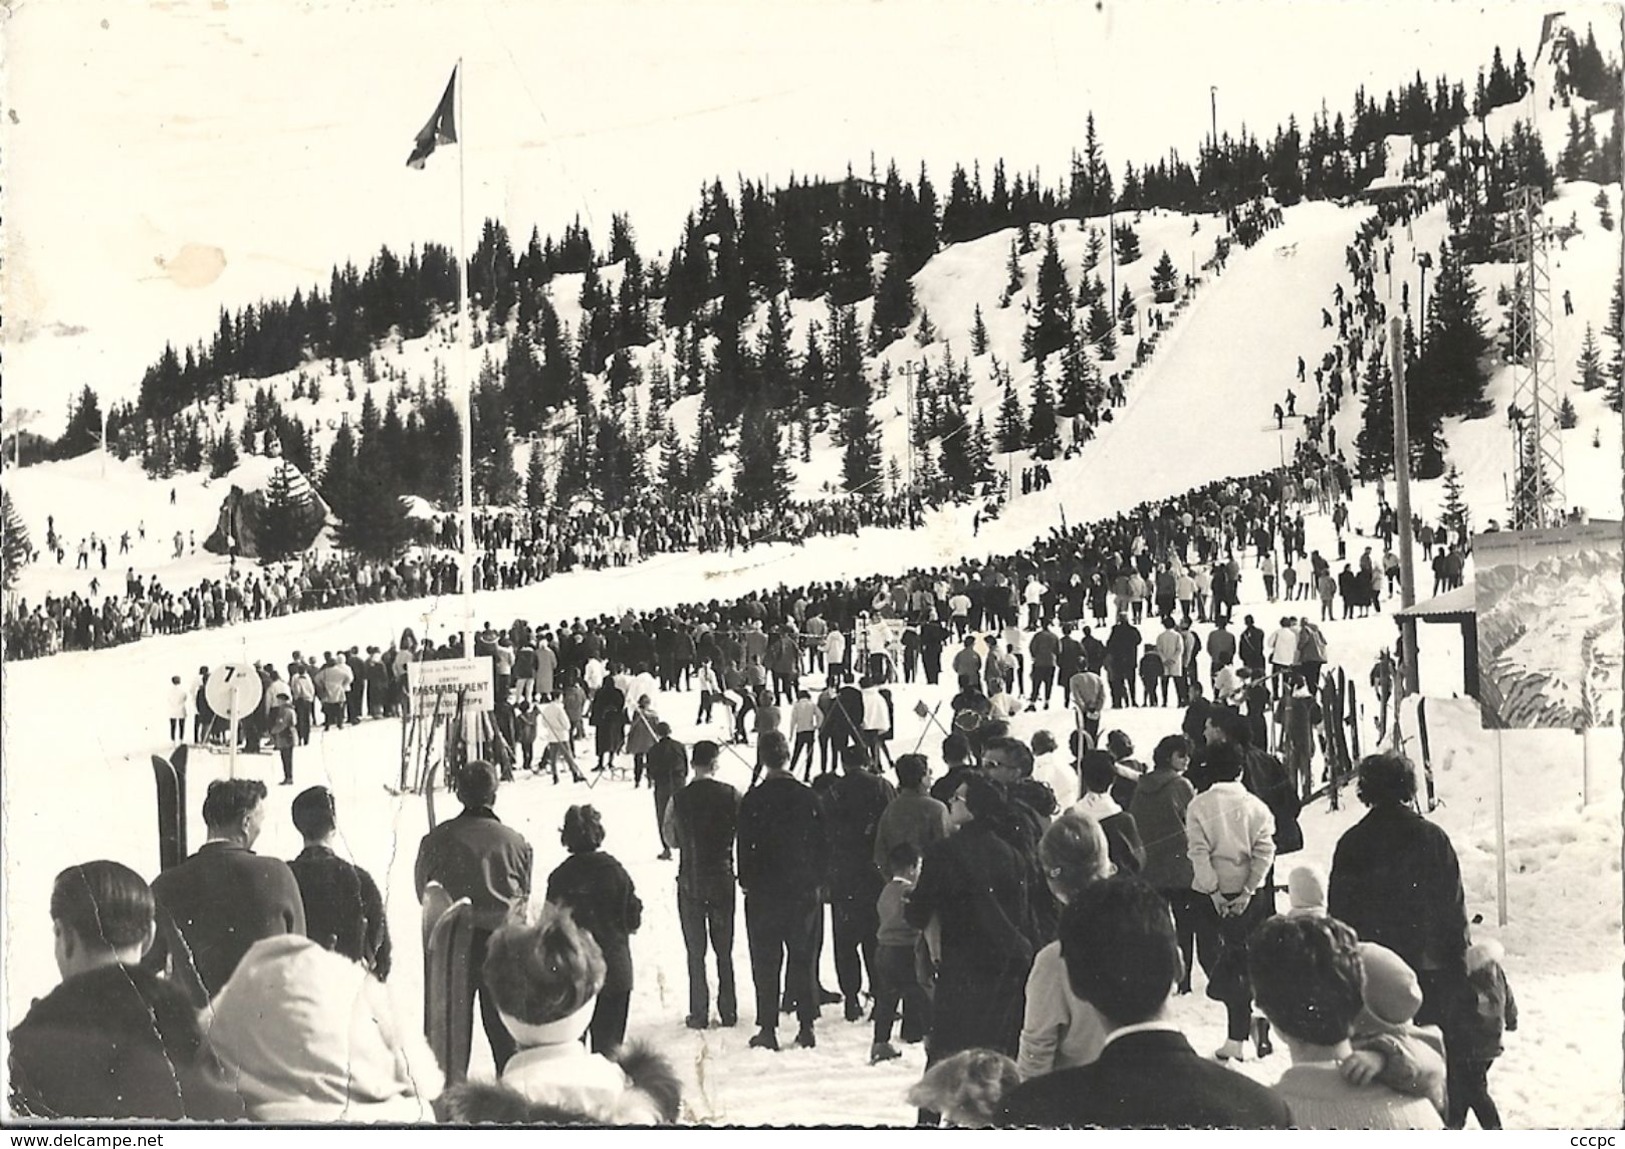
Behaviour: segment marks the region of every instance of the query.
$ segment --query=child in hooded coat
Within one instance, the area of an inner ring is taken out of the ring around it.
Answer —
[[[1488,1091],[1487,1077],[1490,1067],[1503,1050],[1503,1033],[1518,1029],[1518,1006],[1501,964],[1505,954],[1499,942],[1491,940],[1471,945],[1464,956],[1467,973],[1456,1047],[1449,1051],[1452,1089],[1446,1123],[1450,1128],[1464,1128],[1469,1110],[1477,1116],[1481,1129],[1500,1129],[1500,1114]]]
[[[680,1087],[671,1065],[658,1055],[635,1046],[624,1047],[611,1057],[589,1052],[581,1039],[589,1024],[606,971],[600,947],[566,910],[546,902],[534,921],[513,921],[492,935],[483,972],[506,1025],[519,1046],[497,1083],[469,1082],[448,1089],[440,1100],[443,1119],[461,1123],[652,1125],[674,1122],[680,1110]]]

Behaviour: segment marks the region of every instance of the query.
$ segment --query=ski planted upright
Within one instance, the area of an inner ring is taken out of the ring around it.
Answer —
[[[153,754],[151,761],[155,779],[160,863],[160,870],[166,870],[178,864],[187,856],[185,803],[186,799],[186,772],[188,748],[181,744],[168,759]]]

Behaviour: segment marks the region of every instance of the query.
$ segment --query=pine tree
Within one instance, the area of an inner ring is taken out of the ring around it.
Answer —
[[[971,340],[972,354],[979,357],[988,351],[989,335],[979,303],[975,307],[973,325],[971,332]]]
[[[1017,293],[1021,291],[1024,281],[1024,276],[1021,266],[1016,242],[1012,239],[1007,264],[1007,284],[1001,296],[999,307],[1007,308]]]
[[[1599,224],[1605,231],[1612,231],[1614,227],[1614,220],[1611,210],[1610,201],[1606,189],[1599,189],[1593,205],[1599,209]]]
[[[871,345],[877,352],[897,338],[912,321],[916,310],[916,300],[905,263],[897,252],[887,255],[886,266],[876,293],[871,323]]]
[[[954,496],[970,496],[977,480],[973,456],[973,433],[971,424],[966,420],[965,411],[955,402],[944,409],[941,421],[940,468],[944,484]]]
[[[866,230],[855,216],[858,210],[854,201],[842,204],[843,215],[834,254],[834,272],[830,287],[831,300],[843,305],[849,305],[869,296],[873,291],[870,242]],[[899,260],[899,271],[906,276],[906,269]],[[852,196],[853,201],[858,198],[855,191]]]
[[[699,415],[695,447],[688,454],[687,486],[691,494],[704,494],[717,475],[717,456],[724,450],[716,422],[709,409],[702,407]]]
[[[1103,301],[1097,299],[1091,308],[1087,329],[1088,342],[1098,349],[1101,359],[1115,359],[1117,352],[1117,344],[1115,327]]]
[[[13,588],[21,571],[31,560],[33,550],[26,527],[11,501],[9,491],[0,491],[0,586],[7,590]]]
[[[913,491],[921,498],[929,502],[937,501],[943,497],[943,478],[930,443],[928,441],[915,452],[913,483]]]
[[[1019,397],[1010,378],[1006,375],[996,429],[997,446],[1000,452],[1012,452],[1022,449],[1026,435],[1026,423]]]
[[[1428,301],[1427,332],[1422,352],[1413,372],[1408,372],[1413,441],[1419,439],[1418,427],[1437,426],[1443,418],[1454,416],[1479,417],[1487,413],[1489,405],[1484,393],[1490,378],[1484,362],[1490,343],[1479,307],[1481,292],[1452,243],[1441,244],[1436,283]]]
[[[914,338],[918,347],[927,348],[938,339],[938,333],[927,309],[921,311],[920,321]]]
[[[1605,380],[1604,370],[1600,353],[1592,326],[1588,323],[1585,329],[1585,334],[1577,365],[1580,373],[1576,383],[1583,391],[1593,391],[1602,386]]]
[[[972,473],[973,485],[988,484],[993,479],[992,458],[992,451],[983,413],[979,409],[971,437],[969,459]]]
[[[1356,437],[1357,466],[1360,479],[1369,481],[1392,473],[1394,467],[1393,430],[1394,409],[1390,374],[1381,356],[1373,355],[1369,361],[1362,387],[1364,403],[1361,428]]]
[[[1542,509],[1549,504],[1554,491],[1554,485],[1539,465],[1540,448],[1536,430],[1531,428],[1522,432],[1517,470],[1513,481],[1512,502],[1508,509],[1514,529],[1532,529],[1542,525]]]
[[[1059,451],[1059,438],[1055,400],[1044,370],[1044,361],[1039,359],[1035,373],[1032,403],[1026,439],[1026,443],[1040,459],[1053,459]]]
[[[1091,226],[1086,229],[1086,241],[1082,264],[1083,277],[1085,281],[1098,265],[1104,250],[1104,241],[1101,230],[1096,227]]]
[[[320,486],[322,496],[334,514],[342,521],[348,519],[360,484],[356,463],[356,442],[349,421],[341,421],[329,451]]]
[[[1460,536],[1467,534],[1470,528],[1470,512],[1464,497],[1462,480],[1457,466],[1453,462],[1444,475],[1444,487],[1445,491],[1441,516],[1441,522],[1444,527]]]
[[[412,524],[397,492],[385,483],[365,482],[357,485],[346,517],[341,522],[337,533],[340,544],[359,557],[389,562],[399,556],[410,542],[413,534]]]
[[[230,424],[226,424],[210,455],[211,478],[222,478],[235,469],[241,462],[235,434]]]
[[[1169,254],[1165,249],[1152,271],[1152,284],[1155,302],[1165,304],[1173,302],[1177,294],[1178,272]]]
[[[261,563],[279,562],[303,551],[313,539],[320,524],[311,522],[313,518],[308,488],[302,476],[289,463],[281,462],[273,469],[264,492],[265,502],[254,525]]]
[[[1084,415],[1094,418],[1099,401],[1099,375],[1092,358],[1075,339],[1067,348],[1062,361],[1062,377],[1056,406],[1059,415],[1068,418]]]
[[[1565,395],[1559,407],[1558,418],[1560,429],[1572,429],[1576,427],[1578,422],[1578,414],[1572,402],[1571,398]]]
[[[1023,359],[1041,359],[1064,346],[1072,326],[1074,302],[1059,255],[1053,226],[1047,232],[1043,255],[1037,272],[1036,301],[1031,320],[1023,339]]]
[[[781,507],[788,498],[790,477],[783,450],[781,428],[772,408],[763,402],[751,402],[742,415],[737,455],[738,463],[734,485],[735,492],[743,506],[748,509],[769,509]]]
[[[1126,266],[1138,260],[1141,256],[1139,239],[1133,227],[1128,222],[1116,225],[1115,234],[1117,263],[1121,266]]]
[[[674,424],[668,423],[661,449],[659,479],[665,496],[671,498],[687,492],[689,481],[687,455]]]
[[[1125,283],[1119,298],[1117,308],[1118,318],[1122,325],[1122,334],[1127,335],[1132,335],[1134,331],[1134,321],[1137,310],[1133,293],[1129,286]]]
[[[1521,269],[1516,272],[1509,296],[1508,305],[1503,317],[1504,333],[1501,345],[1501,354],[1507,361],[1520,364],[1525,362],[1532,344],[1532,335],[1529,302],[1526,289],[1526,283]]]
[[[843,416],[841,430],[844,447],[842,463],[843,486],[848,492],[874,493],[881,477],[879,429],[866,404],[848,408]]]
[[[100,447],[103,419],[99,400],[93,389],[87,383],[70,407],[68,423],[52,449],[52,457],[60,459],[74,458]]]
[[[525,501],[528,508],[535,510],[542,508],[547,500],[548,489],[545,465],[545,454],[543,444],[540,440],[533,440],[530,445],[525,484]]]

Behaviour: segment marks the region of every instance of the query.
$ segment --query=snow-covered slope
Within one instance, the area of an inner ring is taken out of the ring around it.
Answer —
[[[1501,938],[1525,1020],[1490,1078],[1509,1127],[1617,1126],[1621,1120],[1618,971],[1620,967],[1618,731],[1591,732],[1589,791],[1577,737],[1564,732],[1504,734],[1509,846],[1509,926],[1495,927],[1494,736],[1479,730],[1471,704],[1452,703],[1457,653],[1425,633],[1422,668],[1429,704],[1440,822],[1457,844],[1476,934]],[[4,1026],[55,981],[47,904],[51,875],[86,857],[113,857],[151,874],[157,866],[148,753],[161,748],[167,677],[237,657],[269,658],[382,640],[406,625],[422,628],[425,612],[451,613],[449,604],[419,601],[333,611],[9,666],[6,671],[4,841],[29,843],[26,854],[12,854],[6,890]],[[751,1018],[748,1004],[739,1030],[684,1030],[686,976],[668,863],[658,862],[649,794],[612,780],[589,790],[527,778],[503,790],[498,809],[536,845],[538,881],[564,857],[554,833],[567,803],[589,801],[604,811],[609,850],[626,863],[647,906],[644,929],[632,941],[637,975],[630,1031],[668,1052],[683,1075],[692,1119],[733,1123],[838,1122],[907,1124],[913,1118],[901,1095],[924,1065],[918,1046],[881,1068],[867,1065],[869,1030],[825,1013],[818,1049],[773,1055],[745,1049]],[[384,883],[398,950],[390,991],[404,1024],[414,1024],[422,1001],[411,866],[426,820],[421,799],[393,797],[384,787],[396,773],[400,730],[390,721],[317,737],[295,760],[299,785],[323,782],[336,793],[343,849]],[[868,532],[860,554],[826,547],[656,559],[639,568],[568,577],[540,589],[481,595],[480,612],[499,622],[520,614],[540,619],[826,577],[864,560],[903,562],[911,538]],[[1393,643],[1392,623],[1380,617],[1325,624],[1333,660],[1360,681],[1378,647]],[[1199,993],[1175,1001],[1175,1016],[1201,1051],[1215,1048],[1222,1037],[1223,1011]],[[934,748],[942,735],[913,715],[915,700],[937,703],[941,694],[900,686],[895,750]],[[1179,723],[1177,711],[1150,708],[1108,712],[1105,725],[1127,731],[1144,752]],[[1360,813],[1357,807],[1306,815],[1304,861],[1328,862],[1337,837]],[[274,788],[261,853],[289,858],[300,848],[285,805],[290,792]],[[658,697],[657,708],[684,741],[718,733],[693,725],[694,696]],[[192,840],[200,841],[196,795],[227,767],[220,755],[194,755]],[[1041,727],[1063,734],[1070,718],[1059,710],[1017,717],[1013,731],[1025,738]],[[1286,607],[1268,605],[1250,571],[1243,584],[1243,609],[1267,620]],[[737,786],[749,783],[749,752],[725,756],[721,777]],[[741,928],[734,955],[744,1002],[750,1001],[749,961]],[[275,782],[272,757],[241,758],[239,772]],[[1268,1082],[1285,1066],[1284,1051],[1243,1071]],[[1328,522],[1312,515],[1309,545],[1331,547]],[[1375,493],[1357,492],[1355,521],[1370,521]],[[478,1038],[475,1073],[489,1069]],[[1371,745],[1370,713],[1361,736]],[[824,984],[835,984],[826,956]]]

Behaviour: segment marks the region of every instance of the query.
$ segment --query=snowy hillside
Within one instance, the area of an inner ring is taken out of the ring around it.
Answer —
[[[966,508],[934,511],[922,532],[878,531],[723,554],[664,555],[627,569],[565,575],[539,588],[479,595],[481,617],[582,615],[733,595],[768,586],[945,562],[1020,547],[1059,522],[1095,517],[1214,478],[1270,466],[1284,448],[1267,412],[1293,378],[1293,360],[1325,349],[1319,313],[1343,271],[1342,251],[1367,209],[1313,203],[1287,211],[1284,223],[1202,288],[1131,385],[1129,403],[1077,459],[1055,464],[1056,487],[1013,500],[1006,513],[972,538]],[[1589,780],[1582,766],[1581,740],[1564,732],[1503,734],[1509,810],[1510,924],[1495,929],[1493,742],[1450,696],[1459,692],[1459,642],[1444,632],[1423,634],[1422,675],[1431,713],[1439,819],[1459,845],[1472,913],[1509,948],[1508,968],[1527,1019],[1491,1078],[1511,1126],[1617,1125],[1620,1120],[1617,970],[1620,964],[1617,730],[1588,734]],[[5,940],[9,961],[4,1007],[11,1019],[51,983],[48,876],[91,851],[152,871],[155,856],[147,753],[160,748],[167,677],[236,657],[261,658],[384,641],[405,626],[441,636],[462,624],[456,602],[424,600],[329,611],[7,666],[5,675],[7,786],[4,837],[31,842],[27,868],[9,881]],[[666,864],[655,861],[647,796],[615,781],[585,792],[528,779],[504,792],[501,811],[537,844],[539,874],[562,859],[553,834],[565,802],[590,800],[605,810],[610,849],[627,863],[650,909],[634,945],[638,972],[631,1031],[664,1047],[684,1069],[693,1119],[745,1123],[807,1121],[908,1122],[901,1094],[922,1067],[917,1047],[892,1065],[868,1067],[866,1029],[825,1019],[818,1049],[769,1056],[744,1049],[748,1029],[695,1034],[681,1028],[684,971]],[[173,583],[221,570],[221,560],[201,556],[169,563],[173,531],[211,526],[222,489],[193,476],[156,484],[131,464],[110,463],[105,485],[95,455],[16,474],[18,497],[34,527],[49,509],[64,535],[147,525],[128,561]],[[327,735],[297,760],[299,782],[322,780],[337,792],[345,850],[388,883],[391,919],[404,937],[415,920],[409,864],[425,819],[417,800],[390,797],[383,785],[394,773],[399,727],[378,723]],[[1499,419],[1448,426],[1452,458],[1462,462],[1476,518],[1497,517],[1507,437]],[[1002,281],[1003,246],[992,238],[981,261],[950,248],[922,273],[917,288],[939,325],[965,324],[953,283],[981,275],[983,291]],[[1589,226],[1562,257],[1573,271],[1576,317],[1558,319],[1560,340],[1606,307],[1608,234]],[[1379,648],[1393,644],[1392,623],[1381,617],[1326,624],[1333,659],[1359,683]],[[1217,1046],[1223,1017],[1199,994],[1175,1005],[1199,1049]],[[1308,816],[1306,858],[1324,860],[1358,809]],[[1175,712],[1149,709],[1107,715],[1145,748],[1176,724]],[[415,946],[403,945],[391,991],[404,1018],[416,1017],[420,974]],[[98,835],[94,845],[54,830],[62,792],[74,793]],[[898,747],[933,746],[938,736],[911,715],[918,688],[900,690]],[[284,806],[274,801],[262,852],[289,857],[298,846]],[[1579,439],[1610,434],[1616,461],[1619,421],[1582,397]],[[683,740],[704,736],[689,720],[696,700],[681,694],[657,700]],[[1598,518],[1620,486],[1599,467],[1585,496]],[[27,576],[58,591],[89,579],[50,562]],[[992,337],[1019,339],[1017,315],[984,306]],[[1276,613],[1250,575],[1243,584],[1243,606],[1267,622]],[[1413,226],[1415,244],[1430,248],[1444,232],[1438,209]],[[1375,489],[1359,489],[1351,513],[1358,528],[1375,520]],[[1017,719],[1018,735],[1066,722],[1054,713]],[[1331,548],[1330,524],[1311,513],[1309,546]],[[194,788],[225,769],[224,758],[202,755]],[[1244,1070],[1267,1081],[1285,1065],[1281,1054]],[[1422,484],[1417,504],[1425,515],[1437,508],[1436,484]],[[744,761],[728,759],[723,776],[738,784],[749,777]],[[271,779],[269,759],[244,758],[241,770]],[[1408,267],[1409,241],[1397,232],[1395,268]],[[904,361],[917,350],[905,341],[884,353]],[[748,977],[742,933],[737,968]]]

